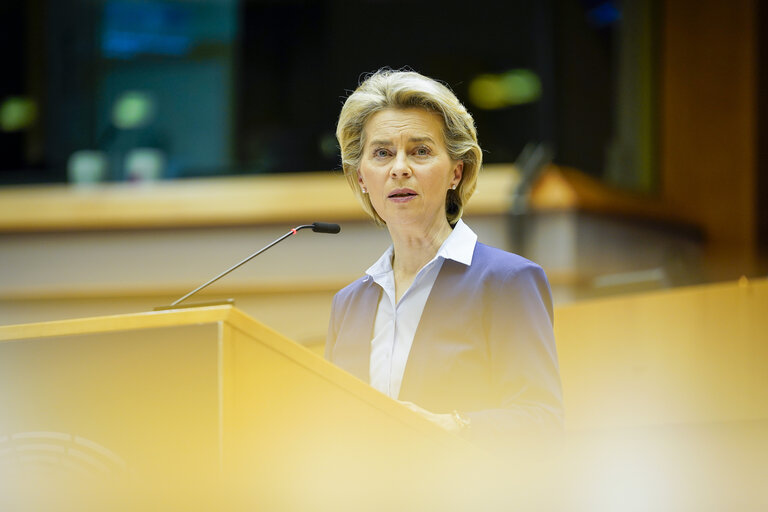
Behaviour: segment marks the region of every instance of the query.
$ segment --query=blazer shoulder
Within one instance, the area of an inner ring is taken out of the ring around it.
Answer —
[[[543,270],[540,265],[521,256],[501,249],[483,244],[479,242],[476,245],[474,257],[472,266],[475,266],[475,262],[479,263],[478,267],[485,272],[511,277],[521,273],[531,272],[535,274],[544,274]]]
[[[478,243],[476,249],[478,281],[489,283],[491,289],[507,298],[507,303],[511,297],[525,305],[520,309],[529,310],[537,304],[542,305],[547,314],[550,326],[553,320],[552,292],[547,276],[541,266],[521,256],[493,247]],[[476,267],[474,258],[471,267]],[[532,312],[531,317],[535,316]]]
[[[353,300],[361,293],[370,286],[372,279],[370,276],[364,275],[343,288],[336,293],[334,299],[334,303],[341,304],[347,303]]]

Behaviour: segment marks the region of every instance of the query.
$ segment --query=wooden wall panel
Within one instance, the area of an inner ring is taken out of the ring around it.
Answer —
[[[661,182],[665,199],[689,220],[703,226],[709,238],[712,257],[725,265],[721,272],[745,271],[754,255],[756,240],[756,102],[757,59],[755,9],[755,0],[718,1],[675,0],[662,3],[660,111]]]

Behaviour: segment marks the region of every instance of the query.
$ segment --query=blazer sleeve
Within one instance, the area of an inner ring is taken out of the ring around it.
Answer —
[[[561,430],[563,422],[562,394],[553,328],[553,311],[550,287],[544,272],[538,265],[526,261],[525,265],[510,269],[507,273],[493,280],[486,302],[486,311],[483,321],[487,339],[492,380],[499,395],[500,408],[465,412],[471,420],[470,436],[479,438],[505,436],[515,432],[537,433]]]

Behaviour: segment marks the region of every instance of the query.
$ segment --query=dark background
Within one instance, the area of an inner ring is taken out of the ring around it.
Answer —
[[[344,97],[357,85],[362,75],[384,66],[410,68],[447,83],[474,114],[487,163],[513,162],[527,142],[546,142],[555,148],[557,163],[578,168],[599,178],[604,174],[607,147],[614,133],[617,32],[622,28],[618,2],[575,0],[517,0],[505,2],[478,0],[468,3],[367,0],[282,1],[230,0],[186,2],[159,1],[34,0],[4,2],[0,8],[0,44],[4,52],[0,98],[21,95],[35,99],[39,114],[34,124],[22,132],[0,132],[0,183],[66,182],[66,159],[77,149],[103,149],[115,163],[132,146],[158,147],[169,155],[167,178],[231,174],[316,171],[340,168],[333,129]],[[536,102],[489,111],[470,104],[466,92],[471,79],[483,73],[502,73],[516,68],[534,71],[542,82],[542,95]],[[158,104],[158,121],[144,129],[121,132],[109,126],[110,105],[121,88],[154,91]],[[112,173],[111,180],[123,179],[119,172]]]

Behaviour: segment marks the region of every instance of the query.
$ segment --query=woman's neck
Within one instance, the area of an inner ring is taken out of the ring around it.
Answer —
[[[399,297],[409,287],[419,270],[432,260],[441,246],[451,233],[452,229],[446,220],[430,229],[416,232],[401,228],[389,228],[394,250],[392,265],[395,276]]]

